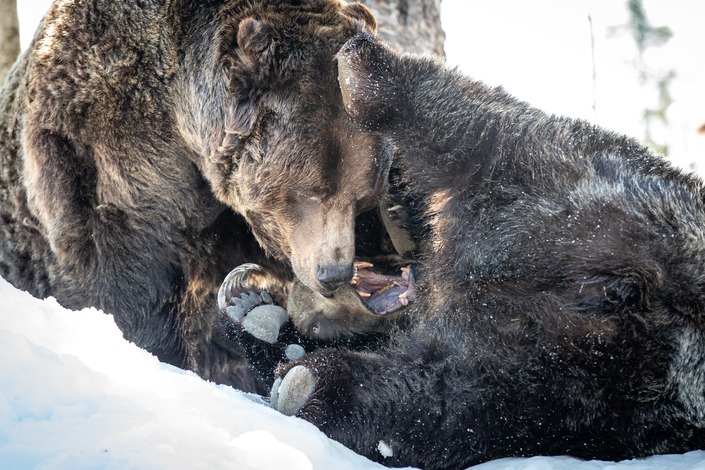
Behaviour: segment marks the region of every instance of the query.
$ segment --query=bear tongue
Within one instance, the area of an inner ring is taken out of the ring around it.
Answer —
[[[387,315],[395,312],[415,301],[414,277],[409,266],[401,268],[401,276],[395,276],[382,274],[369,270],[373,265],[366,262],[355,262],[355,275],[351,283],[370,309],[377,315]]]

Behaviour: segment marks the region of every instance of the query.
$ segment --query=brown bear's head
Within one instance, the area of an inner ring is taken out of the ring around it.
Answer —
[[[344,110],[337,78],[335,54],[345,41],[361,31],[374,31],[375,23],[371,13],[361,4],[342,4],[336,1],[311,0],[300,2],[237,2],[257,5],[237,14],[219,30],[221,64],[227,83],[228,103],[224,111],[225,134],[217,155],[219,173],[214,188],[220,199],[245,216],[259,242],[270,254],[282,259],[289,259],[298,278],[311,289],[326,294],[349,281],[353,273],[354,243],[354,222],[357,214],[374,206],[384,188],[391,159],[391,145],[382,138],[361,132],[353,125]]]

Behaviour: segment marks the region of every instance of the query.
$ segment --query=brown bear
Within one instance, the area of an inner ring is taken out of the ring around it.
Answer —
[[[412,466],[427,469],[460,469],[487,460],[507,456],[562,455],[613,460],[705,448],[705,188],[700,178],[681,172],[634,140],[577,120],[547,114],[430,59],[394,53],[366,33],[348,42],[338,54],[339,78],[346,108],[363,130],[393,139],[409,194],[428,203],[424,220],[431,229],[422,243],[416,302],[405,311],[410,321],[375,347],[359,351],[343,347],[319,349],[282,367],[270,398],[275,409],[302,417],[357,452],[391,466]]]
[[[375,20],[363,5],[332,0],[217,0],[202,2],[183,0],[130,2],[57,0],[42,22],[28,51],[17,61],[0,94],[0,276],[38,297],[53,296],[68,308],[95,306],[113,315],[126,338],[168,362],[195,371],[203,377],[251,391],[256,387],[252,375],[243,365],[241,349],[217,328],[215,294],[225,273],[246,260],[266,265],[268,276],[258,280],[284,302],[292,268],[302,283],[317,292],[328,293],[351,279],[354,250],[354,221],[357,214],[373,206],[387,179],[391,148],[383,139],[356,129],[343,109],[337,82],[334,54],[347,39],[364,30],[375,30]]]

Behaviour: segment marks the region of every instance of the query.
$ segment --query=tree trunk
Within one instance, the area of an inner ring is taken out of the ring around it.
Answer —
[[[431,54],[444,56],[444,48],[445,34],[442,29],[440,16],[441,0],[359,0],[371,9],[378,21],[378,37],[404,52]]]
[[[0,0],[0,85],[4,80],[6,75],[18,56],[20,51],[19,28],[16,4],[16,0]]]

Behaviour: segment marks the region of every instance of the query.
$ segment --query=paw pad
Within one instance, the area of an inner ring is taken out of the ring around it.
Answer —
[[[276,342],[281,328],[288,318],[287,312],[281,307],[274,305],[262,305],[254,308],[246,314],[242,322],[243,329],[259,340],[272,344]]]
[[[255,264],[248,263],[239,266],[229,273],[221,285],[218,294],[218,306],[227,316],[240,325],[248,333],[259,340],[272,344],[276,342],[282,326],[288,319],[288,313],[282,307],[274,305],[272,297],[265,291],[257,292],[249,290],[247,283],[247,279],[251,271],[261,271],[261,267]]]
[[[296,415],[308,401],[312,394],[316,385],[317,380],[312,371],[302,365],[297,365],[288,371],[283,379],[277,379],[273,385],[270,400],[272,407],[281,413],[288,416]]]

